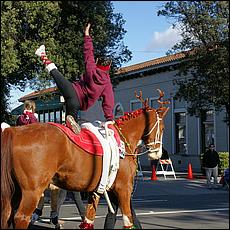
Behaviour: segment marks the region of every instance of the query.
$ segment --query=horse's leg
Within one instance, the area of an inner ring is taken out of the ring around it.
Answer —
[[[18,208],[16,212],[14,217],[15,227],[17,229],[27,229],[28,225],[29,225],[31,216],[34,210],[35,209],[39,199],[40,198],[42,193],[41,191],[27,190],[28,191],[23,190],[22,193],[22,198]]]
[[[84,222],[79,225],[80,229],[93,229],[94,227],[94,223],[93,225],[95,218],[96,214],[96,210],[100,199],[100,195],[98,193],[94,192],[89,194],[88,203],[86,207],[86,213]]]
[[[130,229],[134,228],[133,219],[131,209],[131,192],[129,192],[124,189],[125,190],[121,190],[118,194],[119,204],[122,214],[124,224],[124,228],[129,229]]]

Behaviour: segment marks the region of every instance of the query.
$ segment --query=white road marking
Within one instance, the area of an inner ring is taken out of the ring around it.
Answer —
[[[184,213],[188,213],[203,212],[221,211],[225,211],[230,209],[228,208],[219,208],[215,209],[205,209],[189,210],[185,210],[169,211],[164,211],[160,212],[150,211],[146,213],[138,213],[135,215],[155,215],[170,214]]]
[[[166,202],[169,200],[162,200],[164,199],[160,200],[153,199],[151,200],[152,199],[147,200],[141,199],[136,199],[134,200],[133,198],[132,202],[134,203],[138,203],[140,202],[144,203],[155,202]],[[76,206],[76,205],[72,203],[73,204],[64,204],[61,206],[69,207]],[[104,201],[100,201],[99,205],[106,205],[108,204]],[[48,208],[50,207],[50,205],[46,205],[43,207]]]
[[[154,215],[161,215],[170,214],[187,213],[204,212],[222,211],[226,211],[230,209],[228,208],[218,208],[214,209],[203,209],[189,210],[185,210],[169,211],[165,211],[159,212],[153,211],[138,213],[136,213],[137,216]],[[81,217],[60,217],[60,220],[66,221],[71,220],[81,220]],[[96,216],[96,219],[103,218],[107,217],[105,216],[107,215],[102,215],[100,216]],[[47,219],[40,219],[45,222],[49,222],[49,218]],[[122,214],[117,214],[117,217],[122,217]]]

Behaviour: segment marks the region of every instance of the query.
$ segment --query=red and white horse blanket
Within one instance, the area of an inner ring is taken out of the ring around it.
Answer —
[[[109,121],[104,123],[102,128],[100,122],[96,124],[99,126],[95,126],[91,123],[83,123],[81,126],[81,132],[77,135],[71,130],[67,127],[63,125],[51,122],[49,124],[56,126],[62,130],[74,143],[89,153],[94,154],[98,156],[103,156],[103,167],[101,179],[97,191],[98,192],[103,194],[105,190],[108,190],[112,185],[115,179],[117,172],[119,168],[119,157],[122,147],[120,137],[116,129],[113,125],[113,122]]]
[[[69,128],[67,126],[57,123],[51,122],[47,123],[55,126],[62,130],[70,139],[72,141],[77,145],[89,153],[95,155],[99,156],[103,156],[103,144],[101,141],[95,133],[95,129],[91,123],[86,123],[82,124],[81,128],[81,132],[77,135]],[[107,126],[114,131],[114,137],[117,142],[118,146],[120,146],[120,138],[118,133],[115,127],[111,124]]]

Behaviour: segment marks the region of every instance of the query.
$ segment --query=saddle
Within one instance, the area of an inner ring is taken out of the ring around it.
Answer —
[[[113,121],[110,121],[103,123],[99,121],[95,121],[92,123],[89,122],[81,124],[81,130],[79,134],[76,134],[70,129],[66,126],[57,123],[47,122],[52,125],[56,126],[62,130],[74,143],[89,153],[93,155],[102,156],[103,158],[103,166],[101,179],[98,187],[96,192],[103,194],[105,190],[108,190],[112,185],[115,179],[117,172],[119,168],[119,160],[120,156],[124,159],[124,145],[120,139],[120,137],[116,129],[113,125]]]

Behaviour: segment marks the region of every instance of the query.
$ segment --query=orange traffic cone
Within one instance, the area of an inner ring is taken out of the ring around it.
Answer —
[[[190,162],[188,165],[188,174],[186,178],[189,179],[194,179],[193,176],[192,170],[192,166]]]
[[[152,167],[152,171],[151,180],[153,181],[158,180],[157,175],[156,177],[156,172],[154,164]]]

